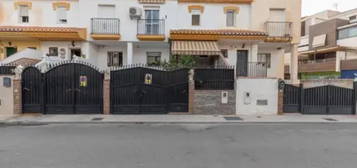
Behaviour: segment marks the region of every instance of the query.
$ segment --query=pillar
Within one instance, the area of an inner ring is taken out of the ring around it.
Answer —
[[[256,44],[252,44],[250,53],[252,54],[250,54],[251,58],[249,60],[252,62],[257,62],[258,60],[258,45]]]
[[[292,84],[297,84],[299,83],[298,76],[298,44],[292,44],[291,47],[291,51],[290,68],[290,78],[292,79],[290,79]]]
[[[347,54],[343,51],[337,51],[336,54],[336,72],[341,72],[341,61],[346,55]]]
[[[103,114],[109,115],[110,113],[110,71],[106,71],[108,72],[105,72],[104,76],[103,87]]]
[[[13,82],[13,94],[14,98],[13,96],[14,102],[14,110],[13,114],[15,115],[22,114],[22,90],[21,79],[14,79]]]
[[[128,42],[127,45],[127,63],[128,65],[133,64],[133,43],[132,42]]]
[[[188,112],[192,114],[193,112],[194,114],[194,96],[195,92],[194,83],[193,74],[194,76],[194,71],[193,69],[189,71],[189,99]]]

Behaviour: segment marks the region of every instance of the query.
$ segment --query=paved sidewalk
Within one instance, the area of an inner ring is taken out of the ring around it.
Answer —
[[[203,115],[25,115],[14,117],[0,117],[0,123],[5,124],[57,124],[74,123],[78,124],[85,123],[357,123],[357,116],[353,115],[312,115],[290,114],[286,114],[284,115],[272,115],[252,116],[254,115],[246,116],[225,116]]]

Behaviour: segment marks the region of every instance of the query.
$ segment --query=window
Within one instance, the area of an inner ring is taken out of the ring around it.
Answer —
[[[22,23],[29,23],[29,7],[25,5],[21,5],[20,7],[19,5],[19,22]]]
[[[261,63],[266,63],[267,68],[270,68],[271,66],[271,54],[269,53],[262,53],[258,54],[258,62]]]
[[[226,13],[226,26],[229,27],[235,26],[235,11],[233,10],[228,10]]]
[[[192,26],[199,26],[200,24],[200,12],[202,11],[198,10],[192,10]]]
[[[48,52],[47,56],[58,56],[58,47],[49,47],[49,54]]]
[[[109,53],[108,51],[107,64],[109,67],[112,66],[122,66],[123,64],[123,56],[122,52],[114,51],[110,51]]]
[[[355,16],[350,16],[349,19],[351,21],[353,21],[357,19],[357,15],[353,15]]]
[[[97,16],[100,18],[115,18],[115,5],[98,5],[98,12]]]
[[[302,21],[304,22],[301,22],[301,36],[305,36],[306,34],[306,21]]]
[[[145,9],[145,34],[152,34],[157,35],[155,34],[160,34],[160,24],[159,17],[160,11],[156,9]]]
[[[64,7],[59,7],[56,9],[57,15],[57,23],[60,24],[66,24],[67,22],[67,9]]]
[[[344,39],[353,37],[357,37],[357,26],[353,27],[351,27],[339,30],[338,31],[338,39]]]
[[[222,56],[225,58],[228,58],[228,50],[226,49],[221,49]]]
[[[147,63],[150,67],[151,66],[159,65],[161,60],[161,52],[147,52]]]

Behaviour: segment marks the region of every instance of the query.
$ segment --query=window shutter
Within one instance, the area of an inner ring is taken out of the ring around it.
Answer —
[[[23,16],[28,16],[28,8],[29,10],[28,6],[20,6],[19,10],[20,8],[20,14],[21,18]]]
[[[234,26],[234,11],[231,10],[226,13],[227,21],[227,26]]]
[[[57,19],[59,23],[65,23],[67,20],[67,12],[66,8],[62,7],[58,7],[60,8],[57,8]]]

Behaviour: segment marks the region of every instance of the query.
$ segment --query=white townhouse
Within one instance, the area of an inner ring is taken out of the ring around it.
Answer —
[[[211,67],[223,64],[236,66],[236,76],[280,78],[284,78],[284,53],[292,51],[292,80],[296,79],[297,69],[297,50],[300,34],[300,20],[301,0],[61,0],[0,0],[0,59],[5,59],[28,48],[39,50],[46,57],[57,57],[61,59],[72,59],[79,57],[102,68],[132,64],[153,64],[166,61],[184,55],[197,56],[199,66],[207,66]],[[36,62],[30,58],[21,61]]]

